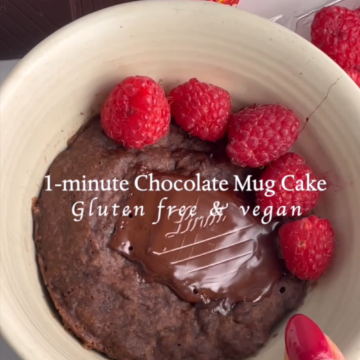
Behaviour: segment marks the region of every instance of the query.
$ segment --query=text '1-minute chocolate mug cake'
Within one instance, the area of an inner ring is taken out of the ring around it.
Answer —
[[[127,78],[113,90],[104,104],[101,115],[94,118],[81,129],[51,165],[39,197],[33,204],[36,249],[43,279],[65,326],[89,348],[105,353],[113,360],[137,359],[238,360],[253,354],[267,342],[275,325],[304,300],[309,281],[318,279],[330,264],[334,247],[334,234],[329,222],[312,214],[322,188],[299,186],[306,182],[321,183],[302,157],[288,151],[299,135],[300,123],[292,111],[280,105],[254,105],[232,115],[230,97],[226,90],[194,79],[172,90],[167,98],[158,83],[147,77],[135,76]],[[94,187],[83,192],[81,188],[62,189],[63,183],[79,184],[84,179],[117,181],[128,186],[124,191]],[[272,190],[253,187],[252,191],[238,190],[235,178],[245,182],[250,177],[272,185]],[[225,189],[175,188],[180,184],[200,180],[215,184],[229,184]],[[273,211],[273,218],[264,222],[263,214],[269,206]],[[151,180],[164,185],[152,189]]]

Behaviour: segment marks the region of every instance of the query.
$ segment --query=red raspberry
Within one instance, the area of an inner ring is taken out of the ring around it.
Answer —
[[[111,138],[125,147],[130,148],[140,149],[148,145],[152,145],[168,133],[170,121],[170,108],[163,89],[151,78],[144,76],[134,76],[125,79],[113,89],[106,101],[102,109],[101,116],[101,124],[106,134]]]
[[[225,90],[219,87],[209,84],[201,82],[194,78],[170,91],[169,99],[171,106],[171,113],[177,123],[187,132],[194,136],[198,137],[203,140],[212,141],[216,141],[220,139],[225,135],[231,110],[231,105],[230,94]]]
[[[348,74],[360,88],[360,66],[359,69],[355,68],[345,69],[345,70]]]
[[[312,43],[323,51],[343,68],[360,65],[360,18],[357,12],[338,6],[330,6],[319,11],[315,16],[311,30]]]
[[[332,259],[335,245],[334,238],[334,232],[329,221],[313,215],[293,222],[289,222],[281,226],[279,233],[280,245],[285,262],[288,269],[292,274],[303,280],[316,280],[323,274],[328,267]]]
[[[246,108],[231,117],[229,124],[229,133],[228,131],[229,142],[227,149],[228,156],[234,163],[240,166],[248,166],[254,168],[263,166],[277,159],[289,150],[292,145],[298,138],[300,127],[300,122],[292,111],[280,105],[261,105]]]
[[[271,207],[274,214],[281,213],[285,213],[281,210],[286,210],[286,216],[291,217],[309,214],[312,209],[316,206],[319,197],[319,193],[317,186],[317,178],[310,167],[306,165],[303,157],[294,153],[287,153],[268,166],[260,178],[265,185],[270,180],[274,182],[274,187],[275,195],[271,196],[266,196],[266,185],[264,190],[256,192],[257,203],[260,207],[261,211],[265,212],[266,208]],[[310,182],[315,179],[316,182],[312,183],[316,191],[307,190],[307,176]],[[296,186],[303,183],[303,190]],[[300,207],[300,215],[297,210],[292,207]],[[292,176],[282,180],[288,175]]]
[[[240,0],[208,0],[211,2],[215,2],[220,3],[225,5],[236,6],[239,4]]]

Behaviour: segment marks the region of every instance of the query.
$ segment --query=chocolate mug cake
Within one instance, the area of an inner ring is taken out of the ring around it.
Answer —
[[[266,344],[278,322],[301,304],[305,297],[309,281],[318,279],[331,263],[334,246],[334,234],[329,221],[311,214],[318,200],[324,180],[319,180],[301,156],[288,151],[300,133],[300,121],[292,111],[281,105],[252,105],[232,115],[230,94],[224,89],[192,79],[172,90],[167,98],[159,84],[147,76],[134,76],[125,79],[113,89],[103,106],[101,113],[80,129],[65,151],[58,155],[50,167],[39,196],[33,205],[35,240],[39,264],[45,284],[66,328],[82,341],[87,348],[97,350],[116,360],[164,359],[209,360],[238,360],[253,354]]]
[[[239,194],[206,192],[141,192],[131,187],[128,191],[63,191],[55,186],[48,192],[45,185],[33,207],[36,249],[43,279],[66,328],[81,340],[86,347],[105,353],[112,359],[170,359],[217,360],[240,359],[254,353],[268,341],[275,325],[302,302],[306,293],[306,283],[288,273],[280,256],[276,244],[276,224],[263,225],[251,215],[244,216],[235,209],[245,201]],[[116,144],[104,134],[98,116],[78,133],[66,150],[59,154],[50,167],[48,172],[54,185],[68,179],[111,179],[128,180],[130,186],[144,168],[156,178],[187,179],[198,173],[205,179],[226,179],[232,184],[235,174],[241,179],[253,171],[235,166],[224,156],[225,144],[202,141],[185,133],[175,124],[171,124],[169,133],[157,143],[142,150],[130,150]],[[165,211],[156,226],[158,199],[168,197],[167,205],[190,206],[199,202],[198,223],[178,232],[179,213],[173,213],[169,220]],[[91,200],[96,197],[97,207],[116,203],[120,208],[144,205],[144,216],[98,216],[90,216],[88,212]],[[214,199],[224,203],[223,197],[230,205],[230,212],[209,217],[210,205]],[[86,210],[81,221],[75,221],[71,209],[76,202],[83,202]]]

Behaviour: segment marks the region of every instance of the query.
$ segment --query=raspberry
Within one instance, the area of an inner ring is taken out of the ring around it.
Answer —
[[[328,267],[332,259],[335,245],[334,238],[334,232],[329,221],[313,215],[293,222],[284,223],[279,230],[280,247],[288,270],[294,275],[303,280],[316,280],[323,274]]]
[[[240,0],[208,0],[211,2],[215,2],[220,3],[225,5],[236,6],[239,4]]]
[[[254,168],[263,166],[277,159],[289,150],[292,145],[298,138],[300,127],[300,122],[292,111],[280,105],[262,105],[258,106],[252,106],[244,109],[231,117],[229,124],[229,131],[228,133],[229,143],[227,147],[227,153],[230,159],[236,164],[240,166],[248,166]]]
[[[269,180],[274,182],[274,187],[275,195],[271,196],[266,196],[266,189],[256,192],[256,199],[261,211],[265,212],[266,208],[272,207],[273,213],[279,215],[278,210],[282,215],[286,209],[286,216],[291,217],[309,214],[312,209],[316,206],[319,196],[319,191],[317,187],[317,178],[310,167],[305,164],[304,158],[297,154],[293,153],[287,153],[271,164],[266,169],[260,178],[265,185]],[[311,191],[307,189],[307,183],[315,180],[312,184],[316,190]],[[283,180],[286,175],[292,176]],[[297,210],[293,207],[299,207]],[[303,188],[299,188],[302,184]],[[309,181],[306,180],[308,176]],[[298,212],[299,208],[300,214]]]
[[[150,78],[145,76],[134,76],[125,79],[113,89],[106,101],[102,109],[101,116],[101,124],[106,134],[111,138],[125,147],[128,148],[140,149],[148,145],[152,145],[168,133],[170,121],[170,108],[164,92],[160,85]]]
[[[313,44],[319,48],[336,62],[343,68],[352,67],[360,65],[360,18],[358,12],[337,6],[330,6],[319,11],[315,16],[311,30],[311,36]]]
[[[169,99],[171,106],[172,115],[177,123],[187,132],[194,136],[198,137],[203,140],[212,141],[216,141],[220,139],[225,135],[231,110],[231,105],[230,94],[225,90],[219,87],[209,84],[201,82],[194,78],[170,91]]]
[[[360,87],[360,67],[358,68],[349,68],[345,69],[345,70],[349,76],[353,79],[356,84]]]

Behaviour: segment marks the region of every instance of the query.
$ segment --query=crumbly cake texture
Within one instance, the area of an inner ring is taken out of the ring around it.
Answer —
[[[58,188],[46,192],[44,186],[33,208],[35,239],[38,260],[44,282],[65,326],[89,348],[105,353],[109,358],[119,360],[157,360],[161,359],[212,360],[240,360],[256,352],[269,340],[274,326],[290,312],[300,305],[306,294],[306,283],[288,275],[284,276],[274,287],[271,295],[256,303],[244,302],[237,304],[226,317],[200,303],[195,305],[180,300],[168,287],[151,281],[143,272],[142,268],[108,247],[117,219],[113,216],[104,217],[84,215],[83,221],[75,222],[70,208],[76,201],[84,201],[87,207],[91,198],[98,197],[97,205],[126,204],[127,192],[65,192]],[[156,144],[141,151],[124,149],[105,136],[101,128],[99,118],[95,118],[73,139],[68,149],[59,154],[50,167],[49,172],[53,183],[60,183],[65,179],[82,179],[83,175],[88,179],[126,179],[130,182],[134,179],[138,166],[145,166],[152,171],[170,172],[186,175],[196,172],[207,178],[217,177],[232,182],[234,174],[245,176],[245,170],[230,164],[225,155],[225,144],[211,144],[189,136],[175,125],[171,125],[170,133]]]

